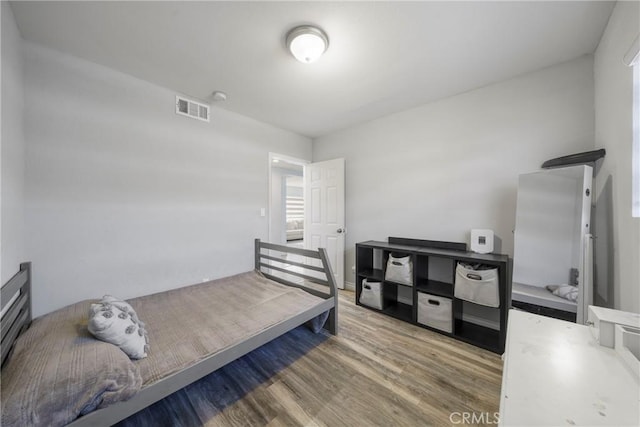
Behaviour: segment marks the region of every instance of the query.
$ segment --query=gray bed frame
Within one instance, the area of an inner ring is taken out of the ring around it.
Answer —
[[[324,326],[332,335],[337,334],[338,324],[338,299],[335,281],[325,249],[321,248],[316,251],[294,248],[262,242],[256,238],[255,243],[255,269],[268,278],[288,286],[299,288],[324,299],[322,303],[306,311],[264,330],[257,335],[209,356],[180,371],[170,375],[142,389],[129,400],[116,403],[105,408],[94,411],[75,420],[68,426],[102,426],[111,425],[128,417],[278,337],[328,311],[329,316]],[[2,339],[2,365],[10,355],[14,342],[20,333],[29,326],[31,319],[31,263],[22,263],[18,273],[1,288],[0,295],[3,310],[9,306],[1,321]],[[286,259],[291,254],[303,259],[295,261]]]

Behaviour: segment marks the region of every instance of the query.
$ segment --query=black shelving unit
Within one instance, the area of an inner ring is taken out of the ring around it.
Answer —
[[[369,241],[356,243],[356,304],[452,337],[497,353],[503,353],[505,345],[508,309],[511,305],[511,261],[508,256],[496,254],[480,254],[469,252],[461,244],[389,237],[389,242]],[[455,270],[458,262],[474,264],[480,263],[497,269],[498,279],[499,307],[488,307],[461,300],[455,297]],[[420,294],[427,294],[451,302],[451,332],[428,326],[418,322],[418,299]],[[384,280],[387,261],[390,254],[397,256],[410,256],[413,267],[413,285],[407,285]],[[378,310],[359,303],[363,279],[382,283],[383,309]]]

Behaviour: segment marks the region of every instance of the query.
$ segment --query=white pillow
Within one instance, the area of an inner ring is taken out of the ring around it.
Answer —
[[[90,333],[100,340],[116,345],[128,355],[131,359],[138,359],[147,357],[148,345],[148,337],[143,323],[139,321],[137,315],[131,306],[127,303],[111,296],[105,295],[100,303],[92,304],[89,311],[89,316],[88,329]]]
[[[561,285],[547,285],[546,288],[555,295],[573,302],[577,302],[578,296],[578,287],[571,285],[563,284]]]
[[[104,295],[100,303],[109,303],[115,306],[121,310],[129,314],[132,318],[132,320],[143,328],[145,327],[145,324],[137,318],[137,314],[131,305],[125,301],[119,299],[113,296],[109,295]]]

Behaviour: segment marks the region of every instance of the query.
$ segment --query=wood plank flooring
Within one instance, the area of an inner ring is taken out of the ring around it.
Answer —
[[[314,334],[305,327],[298,328],[119,423],[120,427],[154,426],[416,426],[460,424],[462,413],[476,413],[476,420],[491,422],[498,411],[502,369],[502,361],[498,355],[354,305],[354,292],[340,291],[340,332],[336,337],[324,333]]]

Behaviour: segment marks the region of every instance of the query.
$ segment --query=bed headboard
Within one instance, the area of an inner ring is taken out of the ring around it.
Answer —
[[[14,342],[21,332],[29,326],[32,320],[31,297],[31,262],[21,263],[19,272],[15,275],[0,289],[1,316],[0,322],[1,328],[1,364],[3,365],[11,352]]]
[[[332,298],[336,296],[336,287],[335,280],[325,249],[320,247],[317,251],[263,242],[256,238],[255,243],[255,269],[268,278],[290,286],[301,288],[310,293],[323,298]],[[268,250],[263,253],[263,249]]]

